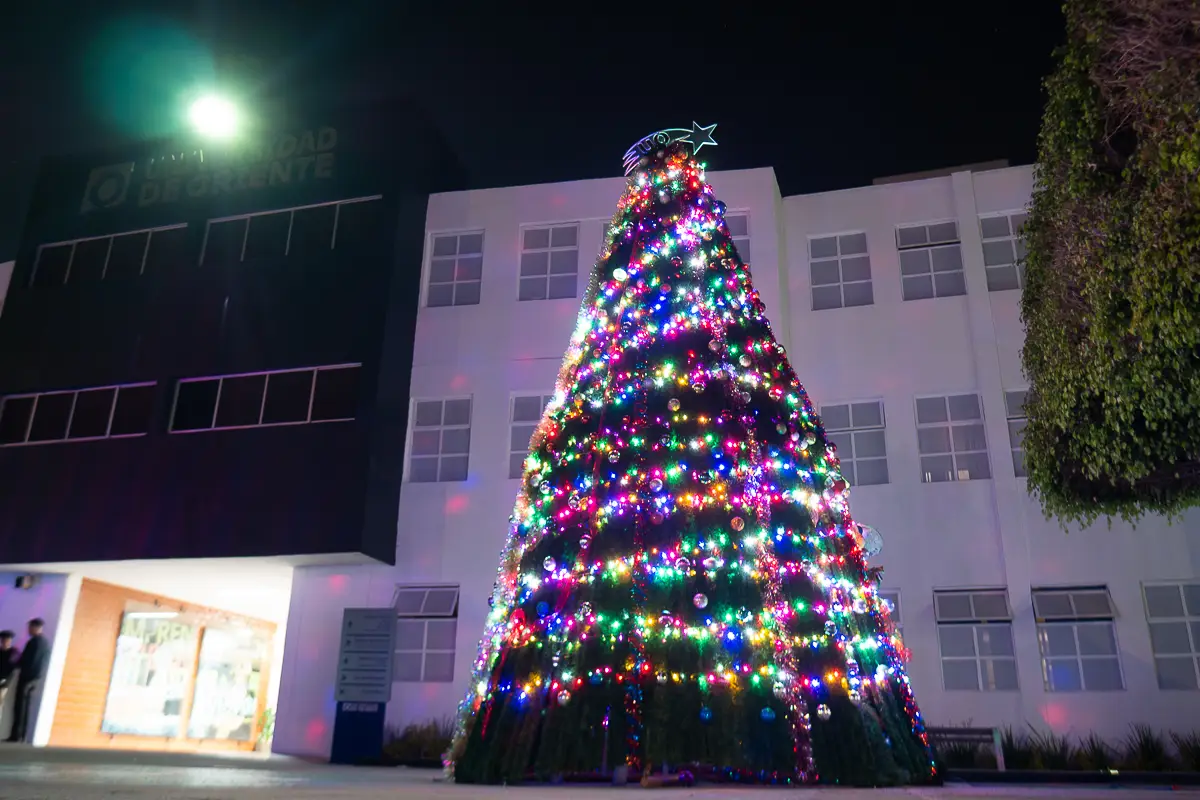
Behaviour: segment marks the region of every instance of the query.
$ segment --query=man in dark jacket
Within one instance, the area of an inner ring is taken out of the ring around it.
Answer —
[[[28,736],[28,715],[33,694],[39,689],[46,674],[49,660],[49,645],[42,634],[44,626],[43,619],[35,618],[28,622],[29,639],[21,653],[17,666],[18,671],[12,730],[7,742],[25,742]]]

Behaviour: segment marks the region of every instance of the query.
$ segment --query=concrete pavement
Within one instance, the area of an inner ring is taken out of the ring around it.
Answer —
[[[621,789],[603,786],[472,787],[442,783],[437,772],[405,769],[332,767],[287,759],[201,757],[169,754],[144,754],[108,751],[80,751],[0,747],[0,800],[386,800],[474,800],[478,798],[533,798],[537,800],[601,800],[648,796],[734,800],[741,798],[835,798],[839,800],[902,798],[909,800],[1165,800],[1169,798],[1200,800],[1200,790],[1171,791],[1168,787],[1128,788],[1073,786],[1050,787],[954,785],[936,789],[861,790],[824,788],[792,789],[745,787],[711,787],[647,790],[634,786]]]

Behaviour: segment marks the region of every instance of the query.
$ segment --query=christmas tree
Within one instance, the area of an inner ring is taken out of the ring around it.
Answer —
[[[492,598],[488,624],[446,766],[460,783],[498,783],[677,770],[717,779],[881,785],[932,781],[936,777],[923,724],[903,669],[903,650],[867,565],[836,454],[772,330],[695,152],[712,141],[712,129],[695,126],[646,136],[626,156],[628,183],[593,273],[551,402],[533,438]]]

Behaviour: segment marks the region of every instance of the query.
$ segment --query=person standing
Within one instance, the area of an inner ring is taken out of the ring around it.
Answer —
[[[43,636],[44,622],[39,618],[34,618],[28,622],[29,639],[21,653],[17,666],[18,672],[17,677],[12,730],[7,742],[13,743],[26,741],[28,733],[28,719],[32,696],[40,687],[47,671],[49,659],[49,645]]]

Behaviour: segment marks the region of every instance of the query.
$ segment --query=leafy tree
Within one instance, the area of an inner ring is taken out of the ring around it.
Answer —
[[[1101,515],[1132,520],[1149,512],[1177,513],[1200,500],[1200,52],[1200,4],[1193,0],[1066,0],[1067,43],[1058,52],[1058,67],[1046,82],[1048,97],[1039,144],[1039,163],[1031,213],[1025,231],[1028,247],[1022,314],[1027,329],[1023,360],[1030,382],[1024,448],[1030,486],[1048,514],[1089,524]]]

